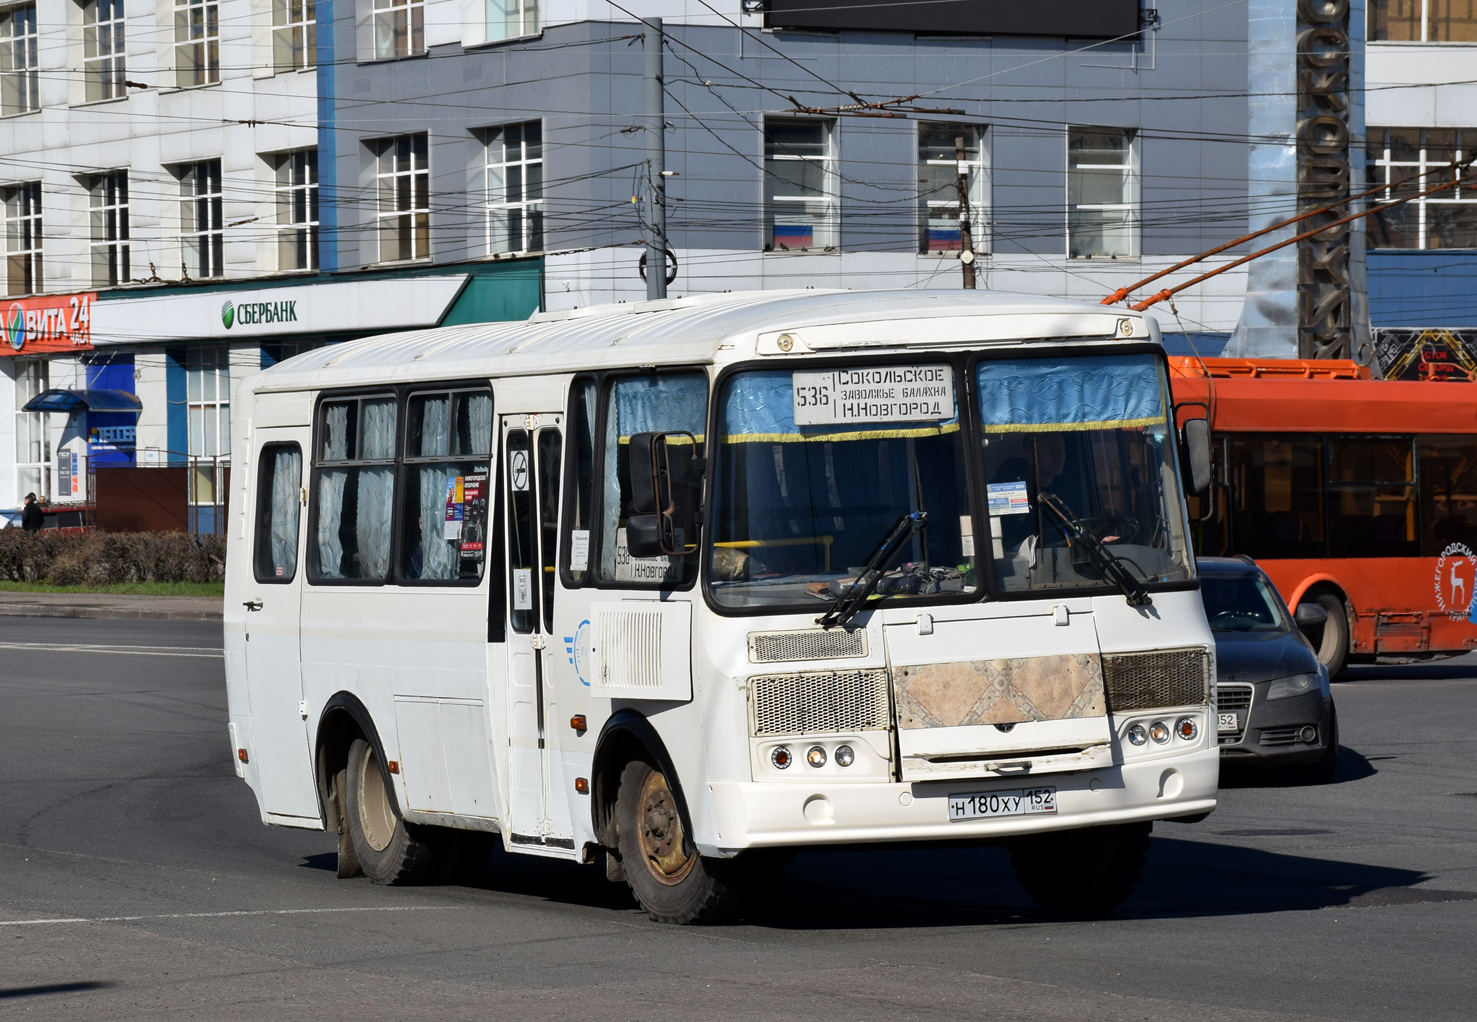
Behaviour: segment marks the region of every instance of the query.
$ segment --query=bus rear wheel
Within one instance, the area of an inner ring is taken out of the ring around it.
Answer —
[[[1331,589],[1324,588],[1311,591],[1302,599],[1312,601],[1324,609],[1327,615],[1327,621],[1323,628],[1321,639],[1315,650],[1317,657],[1326,667],[1331,679],[1342,676],[1348,664],[1350,641],[1350,625],[1344,600],[1341,594]]]
[[[1112,912],[1133,892],[1146,862],[1152,824],[1142,823],[1078,829],[1031,836],[1010,842],[1009,851],[1018,880],[1035,903],[1052,915],[1095,916]]]
[[[684,824],[684,809],[663,772],[645,761],[628,762],[621,775],[616,807],[617,841],[626,879],[635,899],[654,921],[681,924],[719,921],[728,915],[734,902],[732,885],[722,874],[724,864],[698,855]]]
[[[347,763],[347,822],[350,841],[362,872],[375,884],[396,885],[418,882],[431,874],[435,858],[431,845],[419,837],[399,815],[392,794],[387,789],[375,749],[360,737],[351,743]]]

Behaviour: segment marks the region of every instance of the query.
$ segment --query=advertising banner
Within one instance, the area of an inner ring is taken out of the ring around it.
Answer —
[[[4,329],[6,343],[0,347],[0,356],[16,356],[92,350],[91,317],[96,293],[82,294],[41,296],[14,300],[4,306]]]

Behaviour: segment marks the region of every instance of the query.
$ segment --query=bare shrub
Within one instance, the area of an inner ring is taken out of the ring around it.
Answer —
[[[107,533],[95,530],[69,534],[48,530],[31,535],[16,529],[0,530],[0,579],[16,582],[38,582],[59,585],[104,585],[114,583],[166,582],[218,582],[224,578],[225,540],[222,536],[179,533]]]

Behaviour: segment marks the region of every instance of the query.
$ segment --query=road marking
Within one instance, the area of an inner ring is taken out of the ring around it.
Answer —
[[[137,921],[204,918],[223,918],[253,916],[268,916],[365,912],[395,912],[429,910],[460,910],[464,907],[458,905],[436,906],[424,906],[383,906],[271,910],[244,910],[194,913],[180,913],[102,917],[67,917],[25,920],[0,920],[0,926],[17,926]]]
[[[202,647],[164,647],[58,643],[12,643],[0,642],[0,649],[113,654],[152,656],[208,658],[223,658],[223,651]]]

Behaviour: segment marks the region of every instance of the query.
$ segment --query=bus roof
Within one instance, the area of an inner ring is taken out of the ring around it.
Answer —
[[[962,344],[1004,339],[1062,338],[1158,340],[1153,318],[1084,302],[984,291],[826,291],[809,289],[719,294],[536,314],[525,322],[478,324],[385,334],[321,348],[295,356],[253,377],[247,385],[254,391],[304,390],[333,386],[496,375],[522,375],[656,364],[697,364],[754,357],[755,353],[782,354],[774,345],[780,332],[793,332],[791,354],[905,346],[911,343]],[[926,335],[899,326],[909,322],[928,325]]]
[[[1171,382],[1175,403],[1203,402],[1213,409],[1212,429],[1225,431],[1383,433],[1477,433],[1477,385],[1448,382],[1370,380],[1367,369],[1346,361],[1205,359],[1171,357]]]

